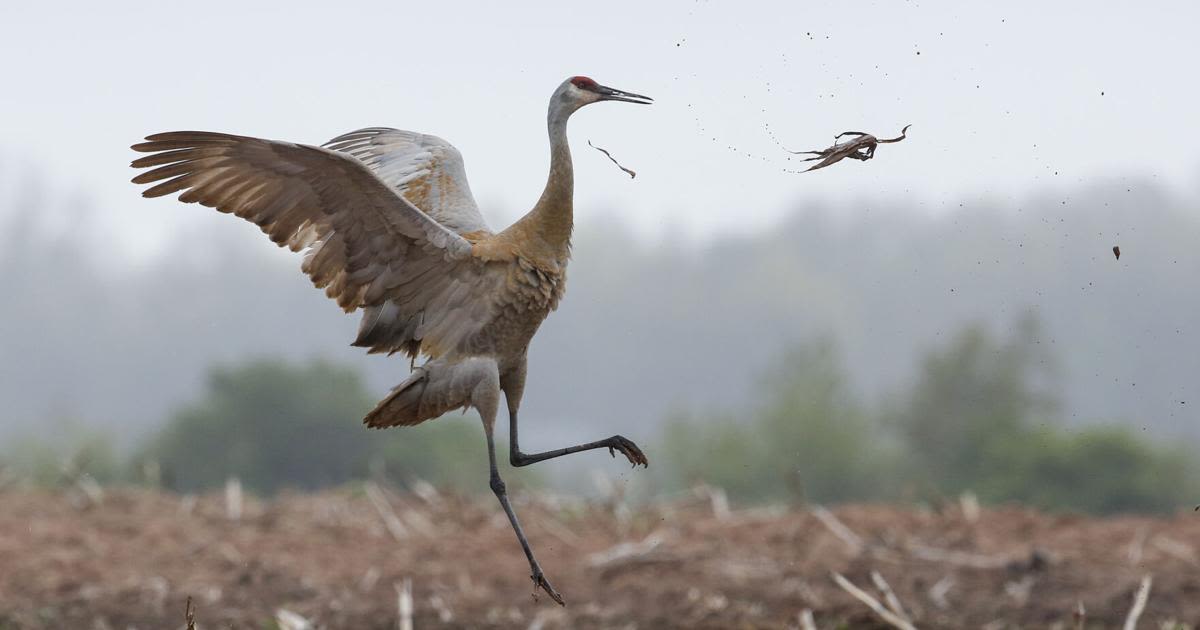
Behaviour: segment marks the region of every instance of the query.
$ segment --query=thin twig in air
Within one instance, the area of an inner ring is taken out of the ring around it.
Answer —
[[[593,144],[589,139],[588,141],[589,146],[601,152],[621,170],[630,175],[631,179],[636,177],[636,172],[623,166],[606,150]]]

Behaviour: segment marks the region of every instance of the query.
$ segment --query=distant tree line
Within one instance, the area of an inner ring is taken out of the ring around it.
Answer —
[[[1034,310],[1065,374],[1055,393],[1066,421],[1124,420],[1161,438],[1200,440],[1200,292],[1191,289],[1200,266],[1200,190],[1172,190],[1155,182],[1122,177],[1082,183],[1060,182],[1039,191],[930,202],[908,197],[878,202],[800,203],[767,230],[717,235],[698,242],[674,238],[684,226],[664,225],[663,237],[642,243],[618,223],[591,222],[578,228],[569,296],[532,343],[525,419],[549,419],[541,432],[548,446],[589,438],[593,426],[640,438],[655,433],[682,401],[696,407],[734,409],[751,396],[749,376],[778,358],[779,351],[828,331],[835,340],[846,387],[862,402],[910,387],[925,352],[971,321],[999,332],[1011,327],[1014,313]],[[159,429],[181,402],[196,399],[212,365],[268,355],[296,363],[317,355],[356,368],[376,398],[404,377],[404,364],[350,348],[359,318],[342,313],[298,271],[299,256],[276,250],[240,221],[189,206],[177,209],[200,222],[156,243],[159,253],[147,259],[130,258],[114,236],[116,212],[58,192],[73,187],[54,178],[19,175],[0,179],[0,268],[6,269],[0,325],[0,445],[24,434],[60,439],[65,417],[110,435],[115,447],[125,453]],[[587,361],[586,378],[576,367]],[[1110,250],[1121,245],[1119,262]]]
[[[665,423],[650,468],[656,491],[672,492],[700,482],[721,486],[735,502],[939,501],[969,490],[986,502],[1019,502],[1047,509],[1072,509],[1097,513],[1168,511],[1195,500],[1200,493],[1196,466],[1182,447],[1157,443],[1122,425],[1095,425],[1075,431],[1064,427],[1058,415],[1056,370],[1032,319],[1026,319],[1005,339],[998,339],[981,326],[969,326],[926,354],[911,386],[872,410],[856,398],[840,366],[836,344],[826,338],[788,349],[755,379],[756,398],[743,406],[720,412],[677,416]],[[420,479],[467,492],[485,491],[485,452],[477,418],[443,418],[410,428],[375,431],[355,425],[374,402],[356,371],[320,360],[296,364],[273,359],[213,368],[203,396],[175,412],[160,430],[147,436],[134,452],[119,457],[103,435],[66,431],[59,440],[23,440],[9,447],[0,462],[41,484],[56,484],[85,473],[102,482],[144,482],[183,492],[204,491],[237,476],[248,489],[265,495],[285,488],[314,489],[373,477],[402,485]],[[536,484],[530,472],[522,469],[513,479]]]
[[[876,500],[937,501],[970,491],[986,502],[1018,502],[1046,509],[1070,509],[1096,513],[1170,511],[1197,500],[1200,478],[1189,452],[1179,445],[1159,444],[1124,425],[1096,425],[1069,431],[1057,415],[1055,368],[1038,341],[1037,323],[1026,318],[1011,339],[996,339],[982,326],[969,326],[925,357],[910,389],[890,397],[871,413],[849,393],[833,343],[824,340],[787,351],[760,379],[758,401],[745,408],[714,414],[676,418],[666,426],[660,450],[668,457],[660,482],[669,490],[700,481],[725,487],[732,498],[747,501],[795,501],[838,502]]]
[[[134,452],[120,457],[101,433],[69,430],[57,439],[24,439],[8,450],[0,460],[40,484],[55,485],[83,472],[101,482],[148,483],[179,492],[209,491],[235,476],[248,490],[265,495],[285,489],[311,490],[371,478],[403,486],[419,479],[463,491],[486,488],[487,470],[483,435],[474,413],[466,418],[447,417],[405,429],[370,430],[357,423],[375,402],[356,371],[321,360],[299,363],[263,359],[211,369],[203,396],[173,413],[162,429],[150,434]],[[515,484],[531,483],[536,477],[525,471],[511,475]]]

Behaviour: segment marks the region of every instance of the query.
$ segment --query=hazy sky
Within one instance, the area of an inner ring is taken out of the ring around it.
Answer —
[[[1200,178],[1195,72],[1200,4],[1189,2],[704,2],[497,3],[365,2],[44,3],[9,0],[0,4],[0,167],[10,179],[36,167],[59,196],[88,198],[111,220],[95,228],[133,257],[155,254],[168,234],[206,222],[230,221],[208,210],[139,198],[130,178],[128,145],[150,132],[178,129],[218,130],[315,144],[356,127],[384,125],[438,134],[462,149],[475,193],[493,227],[502,227],[528,208],[539,194],[548,164],[544,120],[547,96],[564,77],[584,73],[606,84],[656,97],[654,107],[609,103],[587,108],[572,120],[580,220],[616,214],[646,237],[705,237],[721,230],[762,230],[800,200],[902,198],[929,212],[955,208],[963,196],[1018,201],[1030,191],[1098,178],[1153,177],[1169,186],[1194,190]],[[766,124],[790,148],[821,148],[840,130],[857,129],[888,136],[912,122],[909,141],[881,147],[876,159],[802,175],[785,173],[786,155],[767,137]],[[639,174],[632,181],[586,145],[589,138]]]

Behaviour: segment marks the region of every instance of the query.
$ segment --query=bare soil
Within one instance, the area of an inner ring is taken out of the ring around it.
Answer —
[[[415,628],[799,628],[799,613],[809,608],[818,627],[887,627],[871,610],[833,582],[833,571],[882,600],[870,573],[879,572],[919,628],[1077,627],[1073,614],[1082,602],[1087,628],[1121,627],[1143,575],[1154,576],[1141,627],[1157,628],[1165,621],[1200,624],[1200,515],[1189,511],[1169,517],[1093,517],[1045,514],[1018,507],[984,508],[974,520],[957,502],[937,511],[879,505],[845,506],[831,511],[850,533],[839,536],[812,508],[726,510],[706,496],[629,510],[621,505],[517,495],[517,507],[547,575],[568,600],[566,608],[533,596],[524,558],[500,509],[491,498],[383,493],[396,518],[391,529],[362,488],[247,501],[240,519],[230,519],[223,494],[188,497],[143,490],[107,490],[99,503],[71,493],[13,489],[0,494],[0,628],[183,628],[186,597],[193,597],[198,628],[271,628],[281,608],[299,615],[319,628],[397,628],[399,587],[410,579]]]

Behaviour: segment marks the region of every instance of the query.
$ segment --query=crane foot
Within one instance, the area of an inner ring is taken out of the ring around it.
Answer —
[[[608,439],[609,443],[608,448],[611,456],[615,458],[615,451],[620,451],[631,463],[635,468],[638,464],[648,468],[648,459],[638,446],[634,442],[620,435],[616,435]]]
[[[557,592],[545,577],[539,567],[535,567],[531,579],[533,580],[535,588],[533,595],[536,601],[538,589],[544,590],[553,600],[561,606],[565,606],[565,602],[561,595]]]

